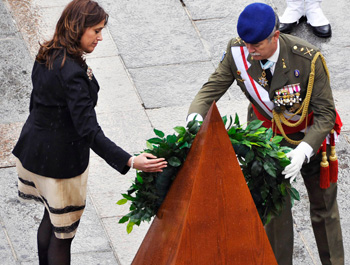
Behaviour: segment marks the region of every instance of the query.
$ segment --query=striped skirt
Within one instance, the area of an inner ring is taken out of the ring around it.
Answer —
[[[21,163],[16,157],[16,165],[18,176],[18,193],[20,198],[26,201],[38,202],[44,204],[49,214],[55,235],[58,239],[65,239],[74,237],[76,233],[78,226],[86,204],[86,196],[88,172],[88,167],[82,175],[67,179],[57,179],[41,176],[24,169]]]

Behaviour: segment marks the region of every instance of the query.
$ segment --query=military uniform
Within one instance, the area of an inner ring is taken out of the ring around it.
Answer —
[[[280,48],[278,60],[275,67],[271,84],[265,85],[261,78],[263,70],[259,61],[253,60],[248,54],[243,41],[239,38],[232,39],[228,44],[226,52],[216,70],[198,93],[190,106],[189,113],[200,113],[204,118],[213,101],[218,101],[236,79],[237,84],[245,94],[251,103],[248,108],[248,120],[257,119],[252,107],[253,104],[256,111],[267,120],[271,119],[269,112],[276,107],[276,97],[289,85],[298,85],[301,102],[305,98],[311,70],[311,63],[318,51],[316,47],[296,37],[285,34],[280,34],[279,41]],[[314,154],[309,163],[303,165],[301,172],[309,195],[311,220],[322,264],[344,264],[344,255],[338,208],[336,199],[337,189],[337,183],[332,183],[329,189],[320,189],[319,182],[321,155],[317,153],[322,143],[333,127],[336,119],[336,113],[331,89],[326,70],[319,56],[315,62],[315,72],[314,83],[309,106],[309,112],[313,111],[313,123],[308,127],[306,135],[302,130],[288,134],[291,139],[304,141],[311,146]],[[293,222],[290,207],[287,206],[281,216],[273,218],[271,222],[266,226],[266,231],[279,264],[292,264],[293,242]],[[256,95],[251,91],[254,84],[260,85],[260,95]],[[296,147],[286,141],[281,144]],[[263,103],[261,94],[268,98]],[[240,60],[239,53],[243,54]],[[296,111],[291,108],[290,112]]]

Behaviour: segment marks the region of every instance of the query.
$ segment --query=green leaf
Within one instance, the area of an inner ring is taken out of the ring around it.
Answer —
[[[281,194],[284,196],[287,194],[286,187],[285,183],[281,183],[280,188]]]
[[[290,190],[290,194],[293,199],[300,201],[300,195],[299,193],[295,188],[291,187]]]
[[[142,209],[138,209],[140,210],[136,210],[132,213],[134,214],[130,216],[130,222],[133,222],[135,225],[141,217],[142,213],[141,214]]]
[[[158,137],[163,138],[165,134],[163,134],[165,133],[159,130],[155,129],[154,128],[154,132]]]
[[[265,134],[267,135],[265,135],[267,140],[270,140],[272,138],[273,134],[273,132],[271,128],[267,129],[269,130],[266,130]]]
[[[248,151],[247,156],[246,154],[245,159],[246,163],[249,163],[254,160],[255,154],[254,156],[254,152],[255,151],[252,150]]]
[[[185,142],[184,144],[179,147],[179,149],[181,149],[189,147],[189,146],[188,142]]]
[[[143,179],[140,174],[137,173],[137,179],[140,184],[143,184],[144,180],[143,182]]]
[[[276,177],[276,172],[275,168],[273,164],[267,161],[266,160],[263,166],[267,173],[273,177],[276,178],[277,176]]]
[[[257,137],[258,139],[259,135],[264,134],[265,134],[265,130],[259,130],[262,128],[260,128],[258,129],[252,133],[250,133],[245,136],[250,137]]]
[[[248,132],[248,130],[252,130],[252,131],[257,129],[262,126],[263,122],[263,121],[258,120],[254,120],[252,121],[251,121],[248,125],[246,129]]]
[[[177,139],[177,136],[173,134],[174,135],[169,135],[166,137],[166,141],[171,144],[176,143]]]
[[[159,138],[152,138],[148,140],[148,142],[154,144],[158,144],[163,143],[163,140]]]
[[[278,152],[272,149],[273,150],[268,149],[266,153],[271,157],[278,159],[282,158],[282,155],[280,158],[281,153],[285,156],[285,154],[283,152]]]
[[[283,146],[279,148],[279,151],[286,153],[288,153],[294,149],[287,146]]]
[[[149,150],[153,150],[154,148],[154,146],[150,143],[147,141],[146,140],[146,145]]]
[[[196,134],[199,130],[200,126],[198,121],[194,121],[196,122],[188,129],[191,134]]]
[[[129,219],[129,217],[127,216],[123,216],[119,221],[118,223],[124,223],[128,221]]]
[[[283,139],[283,136],[276,135],[276,137],[275,135],[272,139],[272,142],[276,144],[280,143]]]
[[[240,123],[238,114],[236,112],[235,116],[235,120],[234,123],[239,127],[240,127]]]
[[[127,203],[128,199],[124,198],[125,199],[121,199],[115,204],[122,205],[124,204]]]
[[[175,131],[181,135],[185,134],[186,130],[187,129],[181,126],[178,126],[174,128]]]
[[[286,158],[286,154],[283,152],[277,152],[277,156],[279,159]]]
[[[238,132],[236,132],[232,137],[232,138],[237,140],[238,141],[242,141],[244,137],[244,133]]]
[[[234,145],[240,145],[240,141],[239,141],[235,139],[230,138],[231,143]]]
[[[126,199],[131,201],[135,201],[136,198],[133,197],[127,194],[122,194],[122,196]]]
[[[225,128],[230,128],[232,126],[233,120],[232,116],[230,114],[230,120],[229,125]]]
[[[128,234],[130,234],[132,232],[133,228],[133,227],[135,223],[131,222],[129,222],[126,229]]]
[[[181,165],[181,163],[180,159],[174,156],[172,157],[170,157],[168,161],[169,165],[174,166],[172,167],[177,167]]]
[[[286,159],[280,160],[280,165],[283,169],[284,168],[291,163],[289,159],[287,157]]]
[[[264,144],[260,142],[250,142],[251,145],[254,146],[260,147],[263,146],[267,148],[268,147],[270,146]]]
[[[227,120],[227,116],[226,115],[222,117],[223,122],[226,127]]]
[[[234,135],[236,132],[236,128],[233,127],[229,129],[228,132],[229,136],[232,135]]]
[[[195,125],[196,122],[195,117],[193,120],[188,122],[186,126],[187,129],[192,127],[194,123]]]

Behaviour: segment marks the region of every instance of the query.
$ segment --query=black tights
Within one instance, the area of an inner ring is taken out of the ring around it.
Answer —
[[[39,265],[70,265],[71,249],[71,243],[74,238],[68,239],[59,239],[55,236],[48,212],[46,208],[45,209],[44,215],[38,230],[37,239],[38,245]]]

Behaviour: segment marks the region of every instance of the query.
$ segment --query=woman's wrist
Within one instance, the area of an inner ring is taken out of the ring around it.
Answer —
[[[129,169],[133,169],[134,168],[134,164],[135,156],[134,156],[130,157],[130,159],[128,161],[128,166],[131,168]]]

